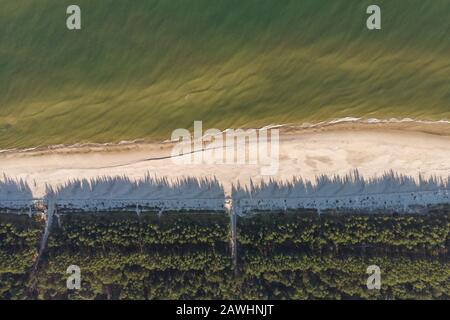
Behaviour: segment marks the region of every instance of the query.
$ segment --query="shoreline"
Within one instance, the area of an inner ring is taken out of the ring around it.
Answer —
[[[415,120],[407,118],[399,120],[395,118],[383,120],[377,119],[367,119],[348,117],[315,123],[291,124],[293,123],[274,125],[270,125],[263,128],[274,129],[280,129],[280,134],[287,135],[291,135],[335,131],[351,130],[355,131],[368,130],[399,130],[407,132],[416,132],[441,136],[450,136],[450,121],[446,120],[430,121],[432,120]],[[93,142],[79,143],[68,145],[61,144],[20,149],[21,148],[4,149],[0,149],[0,156],[11,154],[23,154],[40,155],[48,153],[55,154],[69,154],[78,153],[126,151],[138,149],[144,147],[152,146],[156,149],[165,149],[174,145],[168,140],[160,140],[149,138],[142,138],[117,142],[97,143]],[[235,128],[246,130],[253,129],[258,130],[262,128],[239,128]],[[224,133],[227,129],[222,131]]]

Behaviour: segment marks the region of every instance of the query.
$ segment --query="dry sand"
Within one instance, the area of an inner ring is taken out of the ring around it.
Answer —
[[[364,176],[378,176],[389,170],[416,177],[420,174],[426,176],[435,175],[447,178],[450,174],[450,146],[449,125],[442,124],[442,128],[420,125],[396,125],[380,124],[374,125],[338,124],[333,126],[306,129],[292,128],[281,128],[280,136],[279,170],[275,176],[266,176],[265,179],[289,179],[293,176],[301,176],[307,179],[312,179],[318,175],[345,174],[357,168]],[[97,146],[93,145],[48,149],[44,148],[30,151],[10,151],[0,153],[0,171],[9,176],[24,179],[31,185],[35,197],[40,197],[45,193],[45,183],[55,186],[70,179],[89,178],[105,175],[126,175],[132,178],[141,178],[147,174],[177,178],[183,176],[216,177],[224,184],[227,194],[232,183],[246,184],[252,179],[257,180],[262,179],[259,165],[239,164],[210,165],[202,164],[180,165],[175,163],[169,158],[173,145],[169,143],[143,143]]]

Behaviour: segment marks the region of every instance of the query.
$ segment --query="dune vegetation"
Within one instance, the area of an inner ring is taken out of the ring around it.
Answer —
[[[449,62],[450,42],[448,36],[450,11],[448,0],[422,1],[418,0],[376,1],[382,10],[382,30],[369,31],[366,27],[366,8],[374,1],[362,0],[191,0],[76,1],[82,12],[82,30],[71,31],[66,28],[66,8],[74,1],[32,0],[3,0],[0,12],[0,148],[7,148],[82,142],[111,142],[141,138],[168,139],[175,128],[190,128],[195,120],[204,120],[204,126],[217,128],[261,126],[276,123],[295,123],[314,122],[348,116],[387,118],[394,117],[438,120],[450,118]]]

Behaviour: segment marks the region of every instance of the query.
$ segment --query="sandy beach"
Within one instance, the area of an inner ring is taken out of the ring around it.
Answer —
[[[113,145],[91,145],[51,148],[41,148],[25,151],[9,151],[0,153],[0,172],[10,177],[24,180],[30,184],[35,197],[44,196],[46,184],[56,186],[72,179],[125,175],[133,179],[139,179],[146,175],[165,176],[174,179],[185,176],[204,177],[217,177],[228,193],[232,183],[248,184],[251,178],[255,181],[262,179],[289,179],[296,175],[310,180],[319,175],[344,175],[355,168],[366,177],[376,177],[390,170],[415,177],[433,175],[448,178],[450,171],[450,125],[446,124],[435,125],[399,124],[345,124],[341,123],[318,128],[302,128],[286,127],[280,128],[279,159],[278,171],[275,175],[262,177],[260,173],[260,165],[250,164],[197,164],[181,165],[170,159],[173,143],[141,142]]]

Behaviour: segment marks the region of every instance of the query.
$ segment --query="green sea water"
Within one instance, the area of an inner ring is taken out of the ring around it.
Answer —
[[[376,0],[381,9],[382,30],[369,31],[366,27],[366,8],[375,1],[369,0],[76,0],[81,9],[82,30],[72,32],[66,28],[66,9],[74,0],[2,0],[0,4],[0,148],[26,147],[64,143],[91,142],[110,142],[143,138],[168,139],[175,128],[191,128],[194,120],[202,120],[205,128],[256,127],[270,124],[316,122],[349,116],[384,119],[393,117],[437,120],[450,118],[450,2],[446,0]]]

